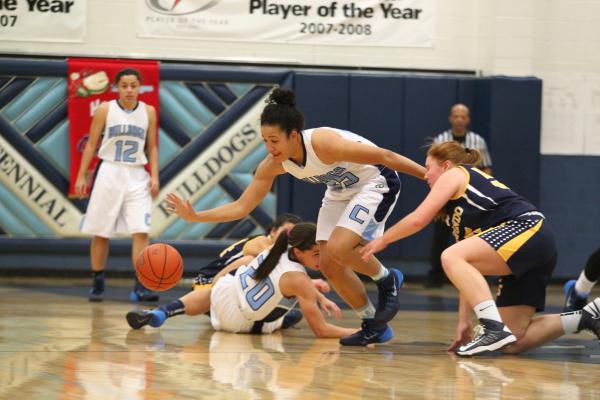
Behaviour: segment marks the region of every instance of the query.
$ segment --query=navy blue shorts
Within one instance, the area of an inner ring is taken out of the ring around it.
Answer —
[[[538,312],[544,310],[546,289],[557,262],[557,250],[553,231],[540,212],[530,212],[505,222],[498,226],[489,229],[478,235],[497,251],[512,271],[512,275],[499,278],[496,302],[497,307],[521,305],[527,305],[535,307]]]

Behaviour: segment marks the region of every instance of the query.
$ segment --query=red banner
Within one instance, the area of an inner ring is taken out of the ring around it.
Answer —
[[[83,151],[89,135],[89,131],[93,115],[101,102],[118,98],[118,91],[114,83],[115,76],[123,68],[134,68],[140,71],[142,80],[138,99],[155,107],[158,119],[159,111],[159,65],[157,61],[135,60],[89,59],[69,58],[68,63],[68,114],[70,130],[70,177],[69,196],[75,196],[74,187]],[[90,164],[88,171],[91,177],[98,162],[96,157]]]

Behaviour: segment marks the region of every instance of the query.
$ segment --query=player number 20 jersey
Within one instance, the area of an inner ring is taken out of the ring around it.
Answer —
[[[287,272],[297,272],[306,273],[304,267],[296,262],[289,260],[287,252],[282,255],[277,265],[267,278],[257,282],[253,277],[259,265],[269,253],[270,249],[259,254],[249,265],[240,267],[236,272],[236,291],[238,296],[240,311],[248,320],[259,321],[263,320],[268,321],[273,320],[267,317],[279,307],[283,312],[277,314],[282,315],[294,306],[296,302],[296,298],[288,298],[284,297],[279,288],[279,282],[282,276]]]

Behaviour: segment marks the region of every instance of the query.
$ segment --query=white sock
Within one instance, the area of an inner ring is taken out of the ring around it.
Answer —
[[[569,312],[560,314],[560,318],[564,333],[567,334],[574,333],[578,332],[578,328],[581,317],[581,310],[579,311]]]
[[[591,291],[596,282],[591,281],[587,279],[585,275],[585,271],[582,271],[579,277],[576,282],[575,286],[575,290],[577,294],[581,297],[587,297]]]
[[[380,267],[378,271],[375,275],[371,275],[372,280],[377,281],[386,277],[389,275],[389,270],[381,264],[379,264]]]
[[[500,316],[496,305],[494,300],[487,300],[478,304],[473,308],[479,320],[480,319],[486,319],[495,321],[503,323]]]
[[[370,299],[368,299],[366,304],[362,307],[354,310],[358,316],[362,319],[370,319],[374,318],[375,314],[375,308]]]

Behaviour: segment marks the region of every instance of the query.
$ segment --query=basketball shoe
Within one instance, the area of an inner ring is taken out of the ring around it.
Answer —
[[[587,297],[582,297],[577,293],[575,288],[576,280],[569,280],[564,286],[565,301],[563,309],[563,312],[569,312],[581,310],[588,302]]]
[[[293,309],[288,312],[288,314],[287,312],[283,318],[281,329],[287,329],[292,327],[301,321],[303,317],[302,313],[300,310]]]
[[[151,310],[134,310],[127,313],[126,317],[127,321],[131,328],[135,329],[139,329],[145,325],[149,325],[156,328],[160,327],[165,321],[167,318],[167,313],[159,308]]]
[[[89,292],[89,298],[88,296],[89,301],[94,302],[100,302],[103,300],[103,296],[105,288],[105,284],[104,277],[103,273],[96,275],[93,279],[93,285]]]
[[[376,282],[378,290],[378,302],[374,319],[379,323],[386,323],[393,319],[399,308],[399,289],[402,287],[404,278],[402,272],[390,267],[388,276]]]
[[[584,306],[581,312],[581,317],[578,328],[580,330],[587,330],[593,333],[597,336],[598,340],[600,340],[600,296],[591,302]]]
[[[393,330],[385,323],[379,323],[372,319],[364,319],[361,325],[361,330],[349,336],[340,339],[340,344],[347,346],[366,346],[370,344],[387,342],[393,338]]]
[[[130,300],[133,302],[155,302],[159,301],[159,295],[147,289],[136,279],[134,287],[130,295]]]
[[[478,326],[476,330],[477,334],[473,340],[467,344],[460,347],[454,351],[458,355],[468,357],[470,356],[499,350],[517,341],[516,337],[512,333],[503,323],[481,318],[482,325]]]

